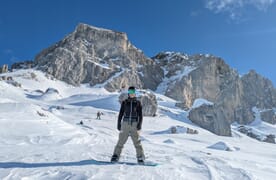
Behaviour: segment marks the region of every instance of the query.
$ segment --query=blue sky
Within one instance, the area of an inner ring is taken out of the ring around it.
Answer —
[[[201,54],[212,54],[221,57],[232,67],[236,69],[242,74],[247,73],[250,69],[254,69],[259,73],[272,80],[274,85],[276,85],[276,71],[274,70],[276,66],[276,0],[0,0],[0,64],[11,64],[18,61],[34,59],[35,55],[45,48],[55,43],[74,30],[77,24],[81,22],[96,26],[123,32],[126,32],[130,41],[137,47],[144,51],[147,56],[151,57],[162,51],[176,51],[191,54],[203,53]]]

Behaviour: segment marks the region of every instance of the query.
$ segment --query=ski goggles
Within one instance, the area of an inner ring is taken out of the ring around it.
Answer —
[[[135,90],[131,89],[129,91],[128,89],[128,94],[135,94]]]

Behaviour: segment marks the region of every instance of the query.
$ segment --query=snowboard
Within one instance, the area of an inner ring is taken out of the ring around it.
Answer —
[[[123,165],[138,166],[150,166],[154,167],[159,165],[160,164],[150,161],[146,161],[143,163],[131,162],[121,161],[115,162],[105,161],[95,160],[98,164],[105,165],[105,164],[108,165],[114,165],[118,164]]]

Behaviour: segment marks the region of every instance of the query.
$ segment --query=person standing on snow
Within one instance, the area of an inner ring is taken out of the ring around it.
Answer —
[[[97,118],[95,118],[101,120],[101,116],[102,114],[99,110],[97,113]]]
[[[142,113],[142,106],[140,101],[136,99],[136,94],[135,87],[129,87],[128,92],[128,99],[127,99],[122,102],[118,118],[117,127],[117,128],[120,132],[119,135],[119,139],[116,146],[115,147],[113,155],[111,159],[111,162],[118,162],[122,149],[128,138],[130,135],[136,150],[136,155],[138,163],[139,163],[143,164],[145,158],[143,149],[139,135],[139,131],[140,129],[141,131],[143,118]]]

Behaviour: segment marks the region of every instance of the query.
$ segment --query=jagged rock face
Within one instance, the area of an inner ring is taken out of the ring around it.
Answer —
[[[208,55],[202,55],[190,56],[178,53],[160,53],[153,58],[164,70],[164,78],[162,84],[156,89],[168,96],[179,101],[177,105],[182,108],[187,109],[191,108],[195,100],[199,98],[203,98],[214,103],[216,108],[210,106],[207,112],[211,111],[213,122],[227,125],[223,128],[228,128],[225,132],[221,132],[206,125],[206,115],[202,112],[201,114],[202,108],[190,110],[190,120],[202,127],[205,127],[215,133],[222,135],[229,135],[230,128],[228,125],[233,122],[236,121],[241,124],[248,124],[254,120],[254,114],[251,109],[254,107],[265,109],[275,107],[275,90],[271,82],[252,71],[248,74],[240,78],[238,73],[230,67],[220,58]],[[219,115],[221,119],[217,119]]]
[[[235,77],[232,82],[227,85],[221,92],[217,99],[216,100],[216,105],[221,107],[223,110],[225,114],[227,120],[231,123],[235,121],[241,124],[247,124],[253,121],[254,119],[254,114],[251,107],[244,101],[244,93],[246,93],[243,88],[241,81],[238,76],[235,76]]]
[[[254,114],[252,110],[253,107],[256,107],[260,109],[270,109],[276,106],[275,102],[276,96],[275,97],[276,91],[271,82],[267,79],[258,74],[254,71],[250,71],[249,73],[240,78],[236,76],[233,81],[222,89],[221,94],[215,101],[217,105],[221,105],[225,111],[228,115],[230,122],[236,121],[241,124],[246,124],[251,123],[255,119]],[[266,121],[273,122],[272,112],[263,113],[263,119]]]
[[[143,84],[141,80],[135,71],[125,71],[121,73],[117,73],[120,75],[118,76],[113,78],[111,82],[106,82],[105,87],[108,91],[113,91],[115,89],[124,89],[125,87],[132,86],[139,87],[143,87]]]
[[[167,73],[165,77],[169,79],[169,82],[164,91],[165,95],[170,97],[179,101],[178,106],[185,109],[191,108],[195,100],[199,98],[203,98],[216,104],[215,107],[205,107],[205,106],[191,110],[189,114],[189,119],[193,122],[217,134],[226,136],[231,135],[230,123],[236,119],[236,117],[242,120],[247,119],[251,122],[252,117],[238,117],[242,114],[235,113],[235,109],[240,106],[242,106],[241,95],[242,89],[240,85],[239,76],[237,72],[232,69],[221,59],[213,56],[205,55],[188,56],[181,54],[170,54],[160,54],[153,58],[162,64]],[[182,64],[181,68],[174,64]],[[178,74],[173,74],[170,72],[178,72]],[[246,109],[241,108],[244,113]],[[206,118],[206,113],[208,114]]]
[[[162,78],[163,73],[161,68],[155,64],[155,62],[144,55],[141,50],[137,49],[129,42],[125,33],[118,32],[94,27],[84,24],[80,24],[73,33],[70,34],[61,41],[50,47],[44,50],[36,56],[35,63],[38,68],[51,74],[56,78],[67,82],[74,85],[78,85],[81,83],[90,83],[91,85],[102,84],[107,87],[108,90],[113,91],[121,88],[120,85],[129,85],[128,82],[137,87],[155,89],[160,82]],[[127,74],[130,76],[125,76]]]
[[[261,120],[267,122],[271,124],[276,124],[276,115],[273,109],[268,109],[270,110],[267,110],[260,112]]]
[[[4,64],[1,68],[0,66],[0,74],[3,73],[7,73],[8,71],[8,65]]]
[[[267,135],[267,136],[264,140],[264,142],[275,144],[276,143],[275,140],[275,135],[271,134]]]
[[[169,79],[169,81],[164,91],[165,95],[178,100],[182,101],[183,105],[189,108],[191,107],[195,99],[200,98],[204,98],[210,101],[214,102],[219,99],[221,94],[223,90],[235,81],[238,77],[238,73],[231,69],[222,59],[212,56],[198,55],[194,56],[190,56],[179,54],[165,54],[160,54],[154,57],[156,61],[160,62],[159,64],[163,65],[166,73],[165,77]]]
[[[245,93],[244,92],[244,97],[243,101],[247,103],[250,107],[254,107],[255,106],[261,109],[270,109],[274,107],[276,107],[276,91],[271,81],[263,77],[255,72],[256,71],[251,70],[248,74],[244,75],[241,79],[243,88]]]
[[[233,107],[235,108],[234,111],[234,115],[233,119],[230,119],[230,122],[234,122],[235,121],[239,123],[240,124],[248,124],[252,122],[253,122],[255,117],[253,112],[252,112],[251,108],[250,108],[246,106],[239,106],[237,107]],[[226,113],[228,109],[229,110],[228,108],[226,111]]]
[[[200,58],[190,58],[188,55],[179,53],[169,52],[162,52],[164,53],[159,53],[159,54],[152,58],[160,66],[161,66],[164,71],[163,80],[161,84],[157,87],[157,92],[164,94],[171,97],[175,99],[186,99],[188,98],[183,98],[183,94],[184,94],[182,91],[185,85],[177,82],[184,82],[180,79],[184,78],[199,65]]]
[[[199,107],[191,110],[189,114],[189,119],[190,119],[201,127],[210,131],[218,135],[227,136],[231,136],[231,129],[230,124],[227,120],[227,117],[224,115],[226,114],[222,108],[214,105],[203,105]]]
[[[27,69],[35,67],[34,66],[34,62],[32,61],[22,61],[24,62],[20,62],[12,64],[11,68],[12,70],[15,69]]]
[[[142,111],[144,116],[155,116],[157,111],[157,101],[156,96],[148,91],[139,90],[139,96],[136,98],[141,101],[142,107]],[[119,97],[119,102],[121,103],[126,99],[128,98],[128,94],[126,93],[121,93],[121,95]]]

